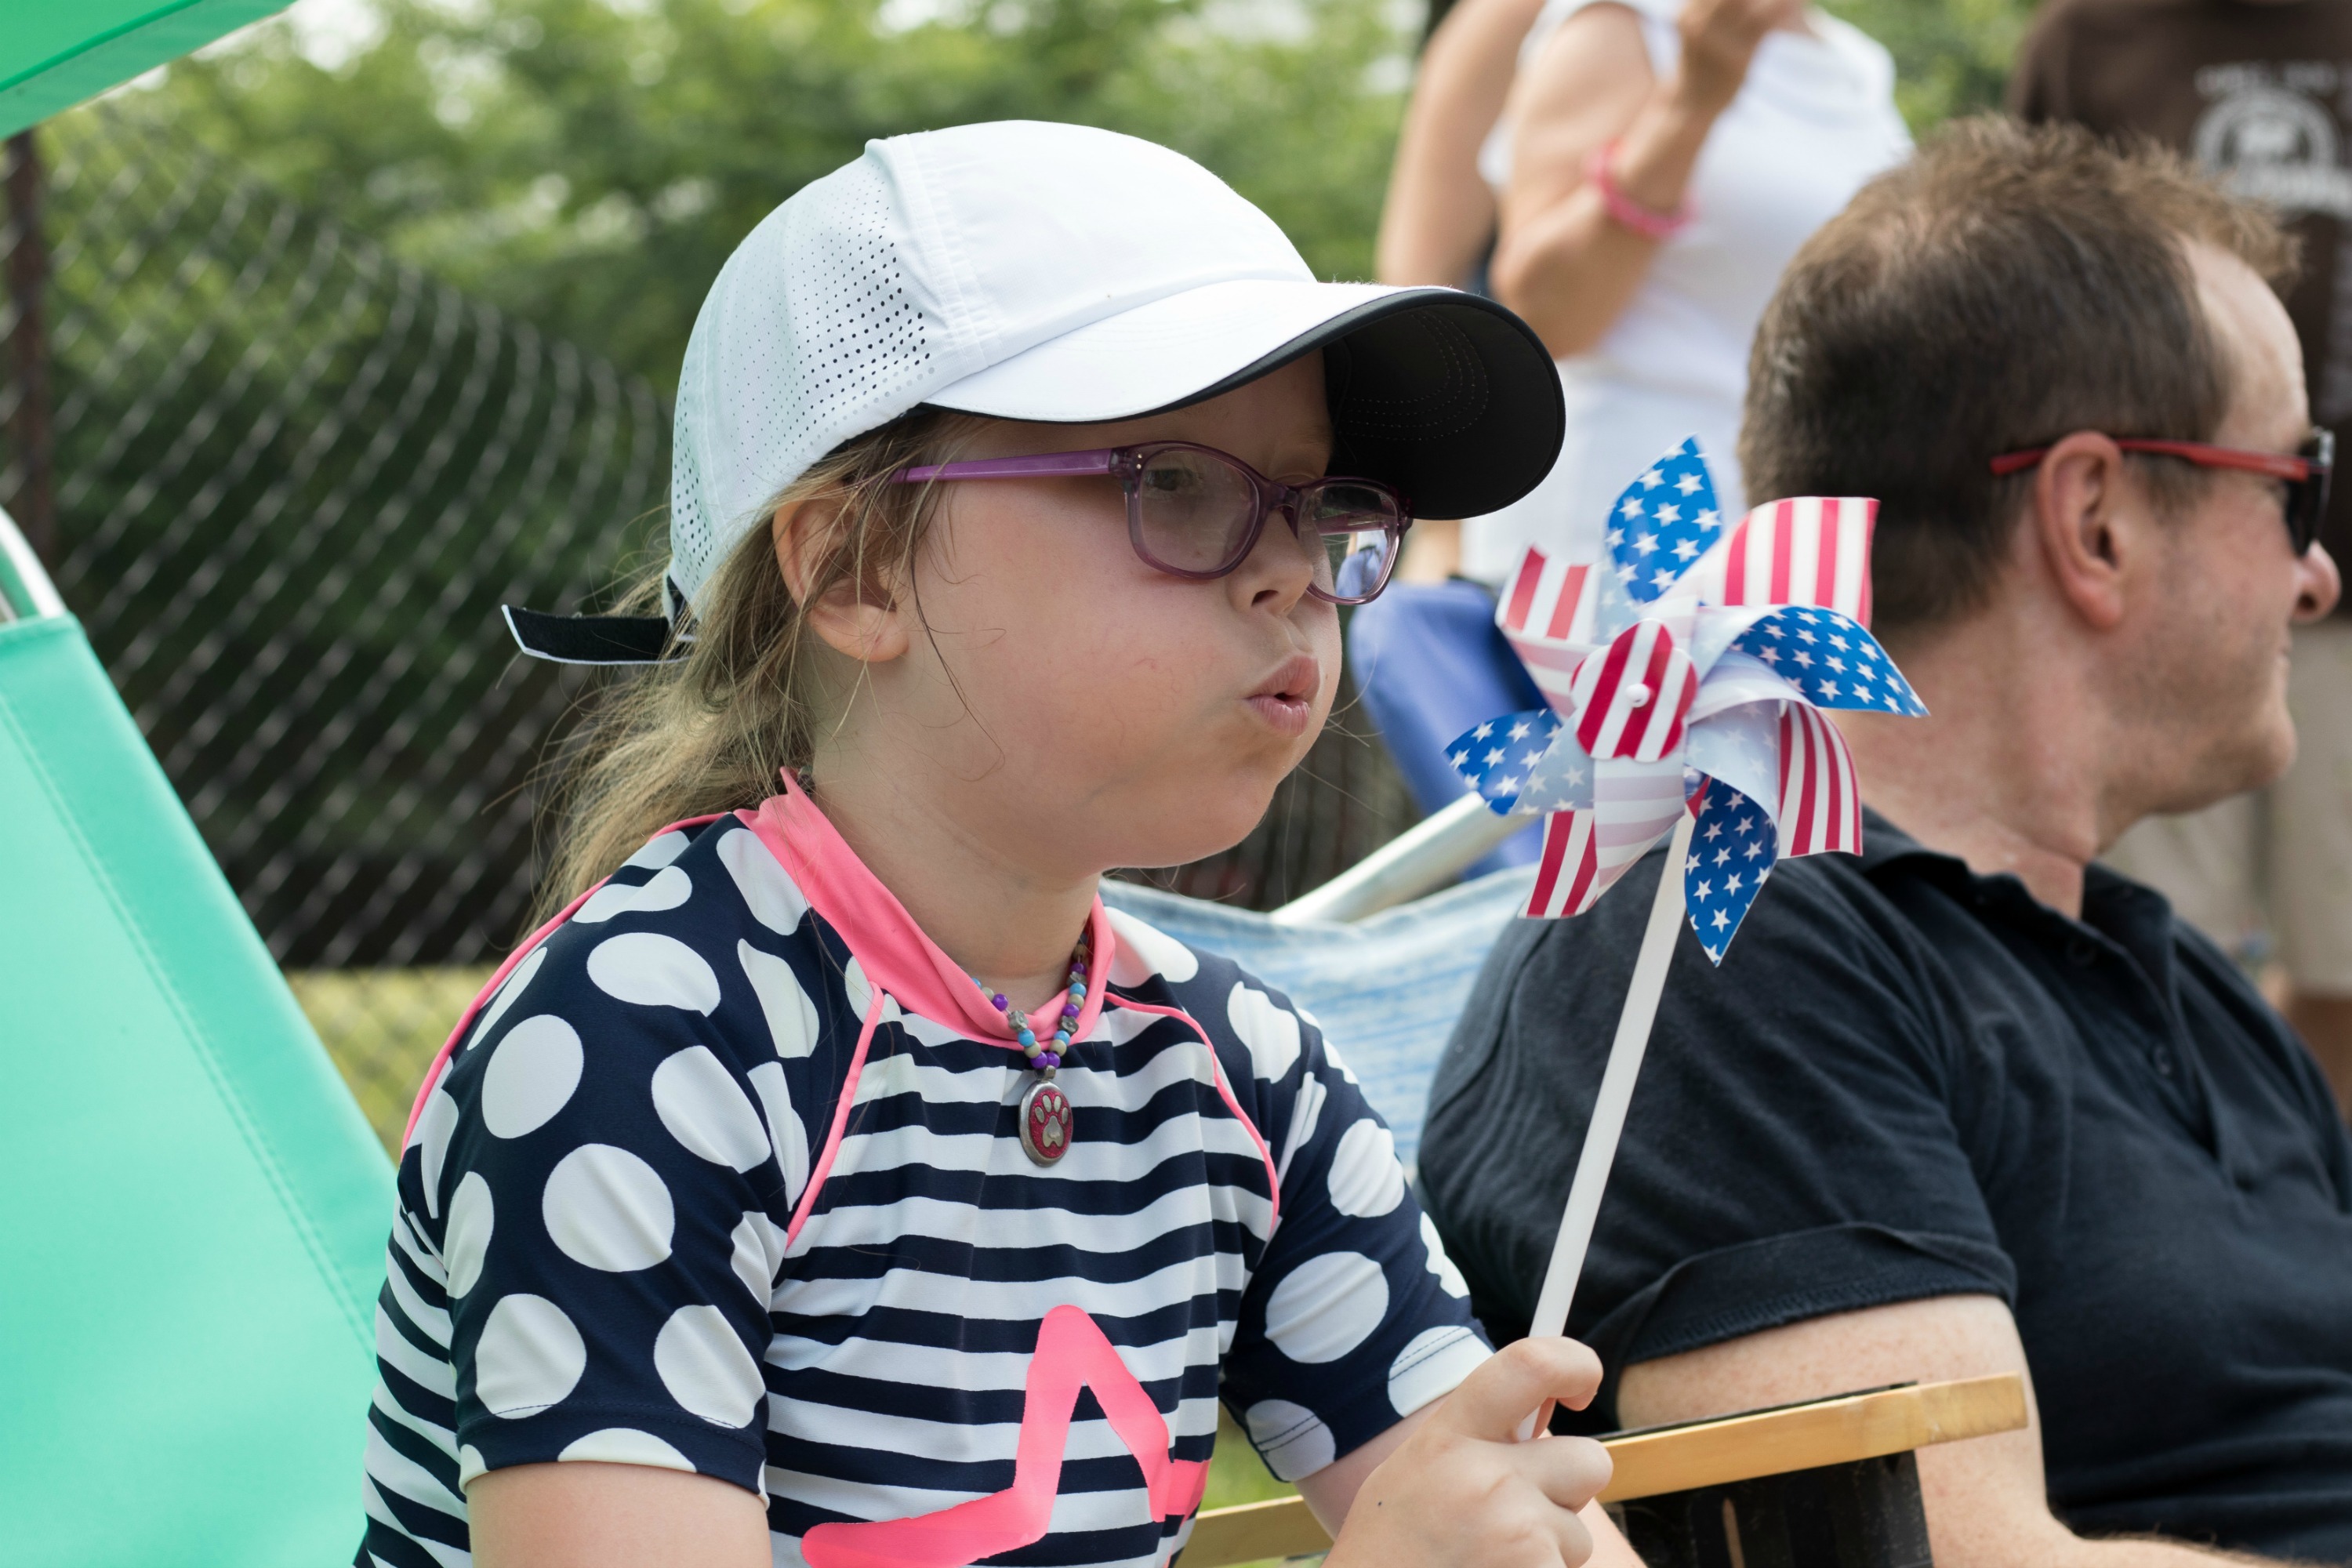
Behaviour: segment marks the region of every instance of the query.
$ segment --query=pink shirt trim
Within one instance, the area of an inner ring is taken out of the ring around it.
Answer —
[[[875,878],[789,773],[784,774],[784,793],[769,798],[757,811],[737,814],[761,838],[819,914],[840,934],[871,983],[924,1017],[963,1029],[971,1038],[999,1041],[1018,1049],[1012,1028],[977,987],[971,975],[932,942],[889,889]],[[1117,940],[1098,896],[1088,915],[1091,952],[1085,999],[1072,1032],[1078,1040],[1091,1030],[1103,1007]],[[1058,995],[1026,1016],[1040,1042],[1049,1041],[1060,1020],[1063,1000]]]

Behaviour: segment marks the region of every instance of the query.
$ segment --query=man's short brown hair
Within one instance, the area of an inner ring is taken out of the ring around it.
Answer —
[[[1986,116],[1947,126],[1906,163],[1874,181],[1800,250],[1764,314],[1753,348],[1739,455],[1751,498],[1859,494],[1881,500],[1873,573],[1877,621],[1888,632],[1926,629],[1965,615],[1986,602],[2032,476],[1994,479],[1988,459],[2086,428],[2119,436],[2209,439],[2227,413],[2231,371],[2199,302],[2183,241],[2205,241],[2242,258],[2275,286],[2293,270],[2294,243],[2264,210],[2230,197],[2172,154],[2151,146],[2117,147],[2074,126],[2032,127]],[[2142,470],[2167,500],[2195,481],[2184,465],[2151,459]]]

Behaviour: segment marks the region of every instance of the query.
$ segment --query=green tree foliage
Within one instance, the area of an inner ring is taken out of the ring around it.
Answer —
[[[1897,65],[1897,102],[1916,136],[1947,119],[2000,107],[2011,62],[2032,14],[2032,0],[1827,0],[1828,8],[1885,44]]]
[[[1230,0],[494,0],[470,8],[384,0],[382,36],[330,70],[310,61],[283,24],[170,71],[153,106],[219,153],[457,286],[669,385],[695,310],[718,268],[742,233],[803,184],[855,157],[868,138],[992,118],[1028,117],[1096,123],[1161,141],[1200,158],[1277,218],[1322,276],[1365,277],[1413,37],[1394,6],[1377,0],[1286,0],[1279,6]]]
[[[1321,276],[1368,277],[1371,242],[1422,16],[1412,0],[379,0],[380,35],[330,69],[307,58],[291,26],[278,23],[176,68],[152,94],[155,108],[234,163],[478,298],[501,305],[668,388],[699,298],[738,237],[801,184],[854,157],[868,138],[990,118],[1031,117],[1094,123],[1164,142],[1198,158],[1276,216]],[[1830,0],[1832,8],[1886,43],[1899,62],[1901,104],[1916,131],[1997,102],[2031,0]]]

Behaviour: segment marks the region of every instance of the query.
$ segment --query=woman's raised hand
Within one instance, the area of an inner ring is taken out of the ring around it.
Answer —
[[[1711,118],[1727,108],[1738,91],[1763,37],[1775,28],[1793,25],[1803,13],[1802,0],[1688,0],[1677,19],[1682,58],[1676,88],[1687,105]]]
[[[1571,1340],[1526,1339],[1506,1348],[1465,1380],[1363,1481],[1327,1562],[1329,1568],[1434,1568],[1454,1564],[1484,1568],[1578,1568],[1595,1556],[1594,1512],[1580,1517],[1612,1473],[1610,1457],[1597,1442],[1579,1437],[1546,1437],[1521,1443],[1516,1435],[1532,1414],[1554,1401],[1580,1409],[1597,1390],[1602,1371],[1594,1352]],[[1602,1522],[1608,1558],[1632,1563],[1621,1539]]]

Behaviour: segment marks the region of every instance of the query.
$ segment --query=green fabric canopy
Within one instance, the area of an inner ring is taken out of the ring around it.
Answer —
[[[284,7],[288,0],[0,0],[0,135],[12,134]]]
[[[362,1462],[393,1172],[87,642],[0,512],[0,840],[8,868],[0,916],[0,1562],[53,1568],[155,1568],[168,1563],[300,1568],[350,1561],[362,1525]]]

